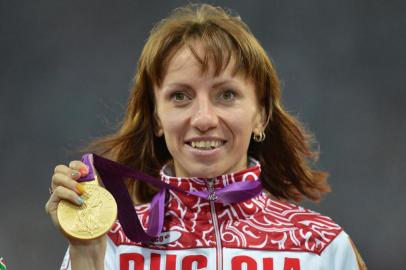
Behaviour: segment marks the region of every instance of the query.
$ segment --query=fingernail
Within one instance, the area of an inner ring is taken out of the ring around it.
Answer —
[[[83,185],[79,183],[77,183],[75,187],[78,192],[79,190],[80,195],[81,194],[85,193],[85,189]]]
[[[79,178],[80,177],[80,173],[77,171],[72,171],[71,176],[73,179]]]
[[[88,168],[87,167],[83,167],[79,169],[79,171],[82,177],[83,176],[88,174]]]
[[[81,197],[78,197],[75,199],[77,204],[80,205],[81,205],[85,202],[84,201]]]

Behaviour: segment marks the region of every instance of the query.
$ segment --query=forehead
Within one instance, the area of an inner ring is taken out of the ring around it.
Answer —
[[[204,77],[234,77],[242,74],[236,68],[236,61],[234,55],[232,54],[227,58],[223,57],[221,60],[217,59],[203,48],[200,44],[192,47],[186,46],[181,47],[170,59],[163,75],[164,81],[169,77],[180,76],[186,76],[191,73],[198,73]]]
[[[166,73],[174,73],[178,72],[183,69],[194,65],[198,62],[194,57],[192,53],[188,48],[182,47],[183,48],[179,49],[169,62],[168,66],[166,70]]]

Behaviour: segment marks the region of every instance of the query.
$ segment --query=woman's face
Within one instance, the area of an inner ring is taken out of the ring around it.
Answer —
[[[184,48],[178,51],[169,64],[166,75],[160,87],[154,87],[154,92],[157,108],[158,136],[163,135],[168,149],[173,158],[176,176],[197,177],[209,178],[247,168],[247,153],[250,139],[254,130],[257,132],[262,131],[263,115],[262,111],[259,107],[256,95],[255,86],[251,81],[237,75],[232,76],[233,60],[219,76],[213,76],[213,66],[206,74],[202,74],[200,64],[189,50]]]

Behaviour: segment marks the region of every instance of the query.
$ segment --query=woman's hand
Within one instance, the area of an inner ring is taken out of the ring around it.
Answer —
[[[57,165],[54,170],[51,183],[51,195],[44,208],[51,218],[54,225],[63,233],[57,217],[57,210],[58,204],[61,200],[65,200],[79,206],[83,204],[83,200],[80,196],[84,191],[84,187],[76,181],[89,173],[89,168],[82,162],[77,160],[69,162],[69,167],[65,165]],[[65,234],[69,242],[69,247],[72,269],[103,269],[104,261],[104,256],[106,248],[106,234],[96,239],[90,240],[81,240],[69,237]]]
[[[57,218],[57,210],[58,204],[61,200],[65,200],[79,206],[83,204],[83,200],[80,196],[84,191],[83,186],[79,183],[77,181],[79,178],[88,174],[88,168],[85,164],[80,161],[71,161],[68,167],[64,165],[57,165],[54,170],[54,174],[53,174],[50,188],[52,193],[45,207],[46,211],[50,216],[54,224],[57,228],[61,230],[60,225]]]

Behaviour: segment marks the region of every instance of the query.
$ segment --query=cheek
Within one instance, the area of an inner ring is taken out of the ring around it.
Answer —
[[[181,114],[172,112],[164,112],[160,113],[160,121],[163,133],[167,141],[171,141],[175,140],[181,136],[184,129],[184,120]]]
[[[236,111],[231,111],[224,116],[225,121],[232,131],[233,129],[235,134],[236,133],[237,133],[241,135],[246,134],[251,134],[255,126],[256,118],[256,111],[254,110],[234,110]]]

